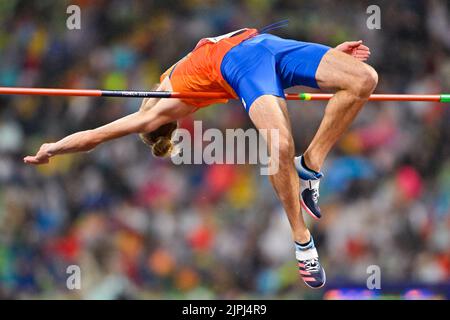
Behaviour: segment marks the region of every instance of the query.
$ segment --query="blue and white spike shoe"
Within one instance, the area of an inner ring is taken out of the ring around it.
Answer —
[[[296,254],[296,258],[298,262],[299,272],[302,279],[307,286],[311,288],[316,289],[320,288],[324,286],[326,281],[326,276],[325,271],[321,265],[319,261],[318,254],[313,241],[312,236],[309,243],[305,245],[302,245],[296,242],[295,241]]]
[[[294,161],[300,180],[300,199],[302,210],[310,215],[317,220],[321,218],[321,213],[320,208],[318,204],[320,179],[323,177],[323,173],[314,171],[307,168],[304,163],[303,156],[295,157]]]

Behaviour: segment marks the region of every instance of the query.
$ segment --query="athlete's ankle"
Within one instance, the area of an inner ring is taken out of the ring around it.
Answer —
[[[311,239],[311,235],[308,229],[305,229],[307,230],[300,232],[296,233],[295,232],[293,237],[295,242],[299,244],[307,244]]]
[[[311,155],[307,150],[302,156],[303,164],[306,168],[312,171],[314,171],[318,173],[320,172],[322,166],[322,162],[321,162],[317,160],[313,157]]]

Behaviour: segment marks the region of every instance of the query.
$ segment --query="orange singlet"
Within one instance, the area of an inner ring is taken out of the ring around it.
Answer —
[[[221,64],[223,59],[227,52],[240,43],[258,34],[258,30],[246,28],[238,30],[225,35],[214,38],[204,38],[199,41],[195,49],[161,75],[161,83],[168,75],[171,82],[173,90],[177,92],[213,92],[228,93],[234,97],[237,97],[235,92],[224,79],[221,73]],[[226,103],[228,99],[183,99],[184,102],[197,107],[204,107],[216,103]]]

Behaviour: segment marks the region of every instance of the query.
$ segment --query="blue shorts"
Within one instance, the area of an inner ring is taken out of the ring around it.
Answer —
[[[233,48],[225,55],[221,64],[221,73],[224,78],[240,98],[247,112],[254,101],[262,95],[273,95],[284,98],[284,89],[298,85],[318,88],[315,76],[321,60],[330,47],[317,44],[285,39],[269,34],[262,34],[243,42]]]

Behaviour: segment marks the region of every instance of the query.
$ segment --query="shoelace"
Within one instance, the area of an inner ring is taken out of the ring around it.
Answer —
[[[313,188],[315,189],[312,189],[312,200],[315,202],[313,203],[318,203],[319,195],[320,197],[319,190],[317,188]]]
[[[313,258],[315,259],[312,259],[305,261],[304,266],[305,264],[305,270],[309,272],[317,272],[320,270],[320,266],[319,262],[317,258]]]

